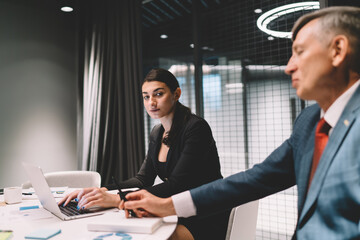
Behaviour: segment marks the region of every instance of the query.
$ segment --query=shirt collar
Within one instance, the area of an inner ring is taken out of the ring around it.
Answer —
[[[344,109],[352,96],[357,88],[360,84],[360,78],[359,80],[352,85],[352,86],[336,99],[334,103],[330,106],[326,112],[322,109],[321,108],[321,112],[320,117],[324,117],[326,121],[331,127],[332,128],[335,126],[339,119]]]

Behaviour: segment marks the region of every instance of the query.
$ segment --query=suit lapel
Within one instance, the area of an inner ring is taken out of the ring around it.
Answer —
[[[155,164],[158,160],[158,156],[161,143],[161,140],[164,130],[160,123],[159,125],[155,126],[153,130],[150,135],[150,142],[148,152],[149,157],[150,157]]]
[[[307,189],[309,177],[309,175],[312,163],[312,160],[314,148],[315,126],[310,137],[311,138],[309,138],[304,151],[305,153],[302,157],[301,162],[301,166],[299,171],[299,175],[297,183],[298,191],[298,195],[299,201],[298,199],[299,204],[298,205],[299,209],[299,213],[301,213],[305,200],[307,193]]]
[[[299,154],[300,159],[295,161],[300,164],[297,168],[296,178],[298,193],[298,208],[299,216],[301,212],[304,205],[305,200],[307,193],[307,189],[309,176],[312,163],[312,159],[314,148],[314,142],[316,125],[319,120],[320,116],[320,107],[316,104],[317,105],[312,105],[311,109],[315,109],[312,111],[306,111],[308,115],[305,118],[304,123],[306,126],[301,127],[300,131],[301,131],[302,138],[301,142],[304,142],[302,149]],[[299,158],[296,155],[295,158]]]
[[[304,207],[300,213],[299,225],[303,219],[307,219],[306,215],[311,213],[310,210],[318,196],[320,192],[328,170],[334,158],[344,139],[348,133],[352,125],[356,118],[357,114],[356,114],[360,109],[360,86],[356,91],[344,110],[338,122],[334,128],[327,145],[323,153],[318,166],[315,174],[310,188],[306,197]],[[308,158],[312,159],[312,155],[309,158]]]

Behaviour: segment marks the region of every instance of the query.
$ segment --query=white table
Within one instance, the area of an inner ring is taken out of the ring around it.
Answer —
[[[61,233],[51,238],[51,240],[67,239],[75,239],[79,240],[84,239],[93,239],[105,233],[103,232],[92,232],[87,230],[87,224],[95,220],[102,220],[106,221],[106,219],[111,217],[111,214],[121,214],[125,219],[124,212],[122,210],[115,212],[107,212],[102,215],[67,221],[63,221],[51,214],[46,210],[42,208],[38,200],[32,199],[34,200],[23,200],[22,203],[3,206],[0,206],[0,230],[5,230],[9,229],[13,231],[13,240],[24,239],[25,235],[39,228],[54,228],[61,229]],[[139,234],[127,233],[132,236],[132,240],[144,239],[149,240],[161,240],[168,239],[175,229],[177,222],[177,216],[172,216],[164,218],[164,222],[153,234]],[[39,205],[40,209],[27,210],[27,212],[18,210],[20,206],[29,206],[31,205]],[[37,212],[42,216],[47,214],[46,218],[38,219],[38,216],[35,216]],[[121,237],[112,237],[103,238],[104,240],[111,239],[122,239]],[[3,195],[0,195],[0,202],[3,202]],[[26,216],[22,216],[27,213],[30,214]],[[34,214],[32,216],[31,212],[32,210]]]

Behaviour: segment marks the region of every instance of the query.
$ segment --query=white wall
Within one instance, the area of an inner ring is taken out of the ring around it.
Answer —
[[[78,167],[76,155],[76,33],[76,27],[74,14],[66,14],[48,4],[39,4],[47,1],[7,0],[0,0],[0,7],[0,188],[19,185],[28,179],[21,165],[22,161],[34,163],[41,166],[44,172],[60,170],[74,170]]]

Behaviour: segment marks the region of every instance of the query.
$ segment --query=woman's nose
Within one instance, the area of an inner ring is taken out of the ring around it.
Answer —
[[[156,106],[156,102],[154,98],[150,98],[150,105],[152,106]]]

